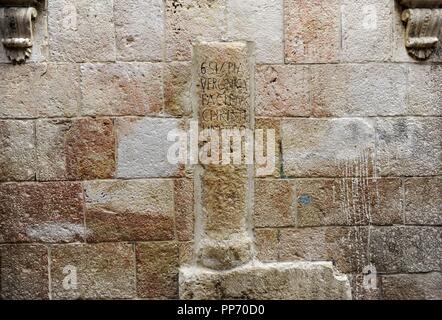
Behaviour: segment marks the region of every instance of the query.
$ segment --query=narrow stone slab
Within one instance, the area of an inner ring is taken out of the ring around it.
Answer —
[[[351,299],[350,283],[346,275],[339,274],[334,270],[331,262],[299,262],[289,263],[270,263],[266,264],[258,263],[249,264],[227,271],[219,272],[191,266],[180,268],[180,299],[186,299],[309,299]]]

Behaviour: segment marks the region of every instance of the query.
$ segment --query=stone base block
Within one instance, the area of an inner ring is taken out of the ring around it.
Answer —
[[[179,281],[180,299],[267,299],[271,300],[286,299],[351,299],[351,292],[350,283],[346,275],[338,273],[333,267],[331,262],[301,262],[279,263],[261,263],[255,262],[227,271],[216,271],[194,266],[185,266],[180,269]]]

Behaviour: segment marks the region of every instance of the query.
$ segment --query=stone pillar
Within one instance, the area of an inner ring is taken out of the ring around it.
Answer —
[[[227,128],[232,133],[237,133],[253,127],[253,100],[252,89],[254,66],[251,45],[245,42],[202,42],[195,45],[193,59],[193,96],[195,104],[195,116],[198,120],[200,134],[204,129],[211,136],[212,141],[218,139],[219,145],[218,154],[208,154],[212,156],[212,162],[200,163],[196,171],[197,187],[197,228],[199,228],[197,243],[197,250],[198,262],[205,267],[221,270],[229,269],[243,264],[249,261],[252,255],[251,246],[252,240],[247,228],[247,222],[250,216],[251,183],[252,167],[245,164],[244,152],[241,152],[241,157],[223,157],[223,151],[238,151],[238,144],[232,143],[231,148],[224,144],[229,140],[222,135],[228,133]],[[205,152],[203,145],[199,145],[201,152]]]

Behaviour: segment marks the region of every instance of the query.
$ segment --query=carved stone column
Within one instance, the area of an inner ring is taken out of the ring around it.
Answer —
[[[34,0],[0,0],[0,17],[1,41],[8,57],[13,63],[23,63],[31,55],[34,37],[33,35],[34,21],[37,16],[37,7],[40,1]]]
[[[402,20],[406,23],[405,38],[405,45],[410,55],[415,58],[421,60],[428,59],[435,49],[439,41],[442,27],[442,0],[400,0],[400,4],[406,9],[402,12]]]

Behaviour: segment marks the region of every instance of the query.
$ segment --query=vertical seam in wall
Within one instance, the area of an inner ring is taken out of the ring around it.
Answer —
[[[405,186],[406,178],[402,177],[400,178],[401,184],[401,195],[402,195],[401,199],[401,203],[402,221],[405,226],[406,224],[406,197]]]
[[[51,300],[53,299],[52,294],[52,278],[51,271],[52,267],[51,262],[51,247],[49,246],[46,247],[47,252],[48,266],[47,265],[48,275],[48,290],[49,300]]]

